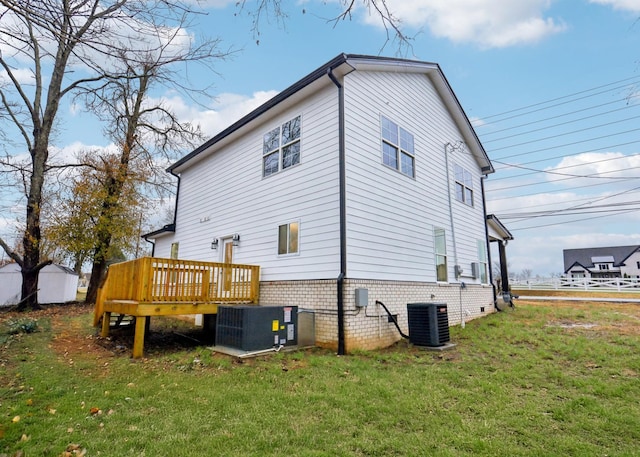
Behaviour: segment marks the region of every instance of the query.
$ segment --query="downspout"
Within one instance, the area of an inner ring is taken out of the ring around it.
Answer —
[[[344,89],[333,73],[330,67],[327,71],[328,76],[338,89],[338,103],[339,127],[338,131],[339,137],[339,199],[340,239],[340,271],[337,281],[337,297],[338,341],[338,355],[342,355],[346,354],[345,347],[344,314],[344,283],[347,272],[346,231],[346,170],[345,159],[346,155],[345,150],[345,122]]]
[[[446,173],[446,177],[448,197],[449,211],[451,231],[452,242],[454,258],[454,273],[456,281],[459,281],[460,277],[460,268],[458,264],[457,251],[452,204],[451,188],[450,181],[448,148],[451,147],[455,152],[460,146],[461,142],[454,145],[448,142],[444,146],[445,161]],[[461,327],[465,329],[464,311],[461,297],[463,284],[461,282],[460,287],[460,311]]]
[[[487,264],[489,284],[491,284],[493,293],[493,304],[497,303],[497,294],[493,279],[492,265],[490,245],[488,229],[487,216],[486,206],[485,191],[485,186],[484,182],[487,177],[485,174],[480,180],[481,184],[483,211],[485,231],[485,238],[487,258],[488,266]]]
[[[180,175],[174,173],[173,170],[169,170],[169,173],[174,176],[177,180],[176,197],[174,205],[173,225],[176,226],[177,213],[178,205],[179,193],[180,191],[181,179]]]

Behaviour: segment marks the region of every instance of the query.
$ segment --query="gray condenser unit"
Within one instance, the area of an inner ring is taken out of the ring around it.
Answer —
[[[408,318],[409,341],[413,344],[420,346],[430,346],[435,347],[445,345],[450,340],[447,310],[447,305],[443,303],[413,303],[407,304]]]
[[[298,306],[219,306],[216,325],[216,345],[248,351],[264,350],[276,347],[297,345]]]

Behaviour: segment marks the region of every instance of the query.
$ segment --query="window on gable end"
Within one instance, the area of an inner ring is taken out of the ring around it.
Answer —
[[[457,200],[470,206],[474,206],[473,197],[473,178],[470,172],[455,163],[454,167],[455,183],[455,194]]]
[[[281,171],[300,163],[301,116],[297,116],[265,134],[263,137],[263,178]]]
[[[386,117],[381,116],[382,156],[383,164],[395,169],[410,177],[415,177],[415,163],[414,136],[408,131]]]

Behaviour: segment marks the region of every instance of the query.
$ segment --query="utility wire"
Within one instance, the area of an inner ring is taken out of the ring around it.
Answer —
[[[534,160],[533,161],[525,162],[520,163],[520,165],[528,165],[530,164],[544,162],[552,160],[575,156],[588,153],[601,151],[618,147],[632,145],[630,144],[640,143],[640,139],[628,142],[615,144],[593,149],[585,150],[574,153],[558,156]],[[496,167],[496,171],[506,169],[511,167],[511,164],[507,164],[508,165],[509,166]],[[494,159],[492,159],[492,162],[500,163],[505,164],[507,163]],[[634,154],[632,155],[623,157],[631,157],[638,154]],[[492,178],[492,181],[499,179],[500,178]]]
[[[532,108],[562,100],[593,91],[597,90],[624,82],[627,82],[626,84],[619,86],[584,97],[580,97],[566,102],[553,105],[543,109],[546,109],[558,106],[571,102],[613,91],[622,88],[628,87],[629,84],[628,81],[638,79],[638,76],[634,76],[620,80],[577,92],[567,95],[521,107],[496,114],[483,117],[479,119],[480,122],[497,117],[513,113],[527,109]],[[543,110],[541,109],[527,112],[495,121],[493,123],[499,122],[535,112]],[[485,123],[482,126],[488,125],[492,123]]]
[[[606,217],[615,216],[632,212],[637,210],[632,210],[622,211],[615,214],[609,214],[602,216],[597,216],[593,217],[560,222],[541,225],[530,226],[528,227],[516,228],[510,227],[509,230],[512,231],[522,231],[536,228],[540,228],[559,225],[564,225],[568,223],[579,222],[589,220],[597,219]]]
[[[640,155],[640,153],[637,153],[626,156],[625,155],[593,161],[586,163],[581,163],[559,167],[548,170],[544,170],[530,169],[530,172],[516,175],[495,178],[491,180],[492,183],[497,181],[509,179],[514,179],[538,173],[544,173],[571,168],[581,167],[586,165],[590,165],[624,159],[635,157]],[[506,166],[500,168],[500,169],[523,168],[523,164],[507,164],[509,163],[494,160],[493,162],[502,164]]]

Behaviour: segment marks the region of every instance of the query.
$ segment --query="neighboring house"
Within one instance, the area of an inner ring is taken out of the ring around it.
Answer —
[[[397,341],[400,335],[376,301],[382,301],[398,318],[400,325],[407,329],[407,302],[446,302],[450,325],[495,311],[482,179],[495,170],[438,64],[400,59],[342,54],[309,74],[172,165],[168,171],[179,178],[175,222],[144,237],[154,244],[154,256],[261,265],[260,305],[295,305],[315,313],[315,336],[317,345],[351,349],[383,347]],[[356,306],[356,289],[368,290],[367,306]]]
[[[52,264],[46,266],[40,270],[38,282],[38,301],[40,304],[63,303],[76,300],[78,284],[78,274],[69,268],[61,265]],[[0,306],[18,304],[21,298],[22,278],[21,267],[16,263],[10,263],[0,268]]]
[[[627,278],[640,278],[640,245],[633,245],[631,246],[601,247],[595,248],[571,249],[563,250],[564,264],[564,273],[571,278],[614,278],[618,277]]]

